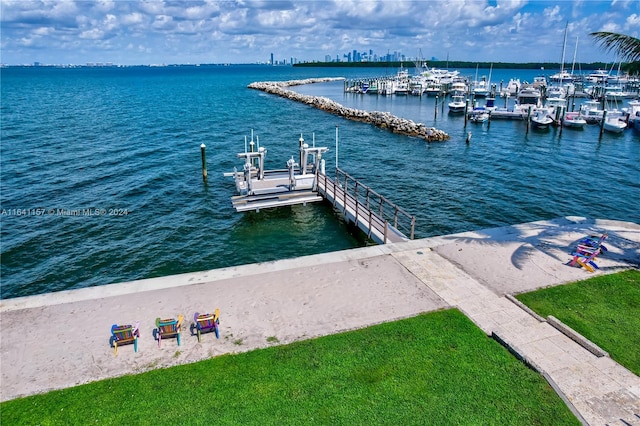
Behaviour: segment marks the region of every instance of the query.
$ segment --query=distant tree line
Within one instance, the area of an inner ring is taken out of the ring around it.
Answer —
[[[561,69],[561,63],[545,62],[533,62],[521,63],[499,62],[485,62],[453,61],[428,61],[428,66],[438,68],[476,68],[477,65],[480,68],[487,69],[492,66],[495,69],[539,69],[552,70]],[[375,67],[379,68],[383,67],[396,68],[404,67],[411,68],[417,67],[414,62],[401,61],[391,61],[387,62],[307,62],[297,63],[292,66],[297,67]],[[597,62],[575,64],[575,69],[587,70],[606,69],[611,67],[611,63]]]

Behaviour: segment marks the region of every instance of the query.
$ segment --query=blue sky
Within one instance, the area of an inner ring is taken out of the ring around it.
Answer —
[[[235,0],[229,1],[207,0],[98,0],[1,0],[0,5],[1,35],[0,62],[7,64],[29,64],[36,61],[46,64],[83,64],[89,62],[111,62],[115,64],[236,63],[267,62],[273,52],[275,60],[324,60],[326,54],[334,58],[355,50],[373,52],[380,55],[396,51],[410,57],[499,62],[561,61],[565,26],[568,22],[566,62],[572,63],[577,40],[577,60],[583,62],[615,62],[615,55],[599,48],[588,34],[595,31],[614,31],[640,38],[640,0],[507,0]]]

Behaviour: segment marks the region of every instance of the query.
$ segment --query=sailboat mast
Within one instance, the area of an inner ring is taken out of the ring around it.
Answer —
[[[568,26],[568,22],[566,23],[564,34],[564,39],[562,52],[561,69],[561,73],[565,72],[564,71],[565,53],[566,46],[567,30]]]
[[[571,74],[573,75],[574,73],[576,59],[578,43],[578,37],[576,37],[576,45],[575,45],[573,61]]]

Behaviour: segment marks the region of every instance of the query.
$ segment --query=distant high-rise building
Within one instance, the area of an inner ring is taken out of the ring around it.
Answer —
[[[271,53],[270,58],[270,63],[272,66],[275,65],[274,60],[274,55],[275,54]]]

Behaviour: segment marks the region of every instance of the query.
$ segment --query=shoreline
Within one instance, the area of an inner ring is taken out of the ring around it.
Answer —
[[[245,352],[274,345],[273,336],[282,345],[444,309],[457,308],[489,336],[497,334],[550,377],[586,419],[605,418],[611,403],[628,410],[629,404],[640,407],[640,395],[632,402],[612,398],[612,394],[640,388],[640,378],[629,379],[626,370],[606,357],[598,357],[509,301],[506,295],[582,280],[593,276],[640,267],[640,225],[636,223],[577,217],[561,218],[481,230],[289,259],[13,299],[0,300],[3,325],[0,331],[1,401],[105,379],[204,360],[218,355]],[[609,232],[608,253],[597,260],[601,269],[594,274],[566,265],[575,242],[586,235]],[[130,344],[119,349],[116,357],[109,345],[110,325],[140,321],[141,335],[137,354]],[[181,346],[171,338],[159,348],[152,335],[156,317],[185,316]],[[194,312],[210,312],[220,308],[220,340],[208,333],[200,343],[188,331]],[[559,368],[553,351],[535,351],[541,346],[540,326],[556,345],[560,338],[569,358],[578,362]],[[586,377],[596,371],[603,386],[592,390]],[[532,334],[524,340],[523,323]],[[605,412],[598,412],[597,398]],[[603,372],[597,369],[604,362]]]

